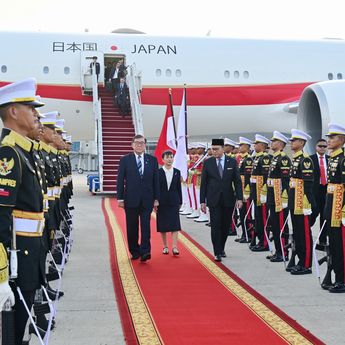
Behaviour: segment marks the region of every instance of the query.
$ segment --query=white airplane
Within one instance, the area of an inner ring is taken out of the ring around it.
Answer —
[[[100,81],[104,80],[104,64],[116,58],[124,58],[126,66],[135,64],[142,88],[141,97],[144,133],[150,140],[158,137],[168,101],[168,88],[172,88],[174,106],[180,106],[183,84],[187,85],[188,121],[188,131],[190,136],[201,138],[213,136],[236,136],[240,134],[267,133],[277,130],[287,132],[297,124],[297,107],[303,90],[309,85],[331,80],[345,79],[345,44],[342,40],[330,39],[314,41],[290,41],[210,38],[156,37],[143,34],[110,34],[106,35],[51,33],[0,32],[0,45],[2,49],[0,60],[0,86],[31,76],[38,80],[38,92],[46,103],[46,110],[59,110],[66,120],[66,127],[75,140],[94,140],[95,129],[92,108],[92,97],[83,94],[85,71],[89,66],[92,56],[96,55],[101,65]],[[321,136],[319,125],[315,136]]]

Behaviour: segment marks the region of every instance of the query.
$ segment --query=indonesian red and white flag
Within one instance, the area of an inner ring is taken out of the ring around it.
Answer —
[[[187,122],[186,109],[186,94],[185,90],[184,90],[179,116],[177,132],[177,148],[174,160],[174,167],[180,170],[182,179],[186,181],[188,174],[187,148],[186,145],[187,145],[186,141],[187,133],[186,128],[187,130],[187,125],[186,120]]]
[[[163,165],[162,156],[163,152],[169,150],[173,152],[175,155],[176,147],[176,142],[174,124],[174,120],[173,115],[171,109],[172,109],[171,105],[167,105],[166,113],[161,132],[155,151],[154,155],[155,155],[160,165]]]

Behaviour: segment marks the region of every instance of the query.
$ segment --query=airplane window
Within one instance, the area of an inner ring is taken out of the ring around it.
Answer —
[[[230,76],[230,72],[227,70],[224,71],[224,76],[225,78],[229,78]]]
[[[328,75],[328,79],[331,80],[333,80],[333,73],[329,73]]]
[[[239,78],[240,75],[239,71],[235,71],[234,74],[235,79],[236,78]]]
[[[181,77],[182,73],[180,69],[177,69],[175,72],[176,77]]]
[[[161,69],[156,69],[156,77],[160,77],[161,75]]]
[[[243,77],[246,79],[250,78],[249,77],[249,72],[248,71],[244,71],[243,73]]]
[[[44,74],[48,74],[49,72],[49,67],[48,66],[44,66],[43,68],[43,72]]]
[[[337,75],[337,79],[342,79],[343,77],[342,78],[342,73],[338,73]]]
[[[64,74],[68,75],[69,73],[70,75],[70,68],[68,67],[64,67]]]
[[[6,65],[2,65],[1,67],[1,71],[2,73],[6,73],[7,71],[7,66]]]
[[[167,77],[171,77],[171,70],[169,69],[167,69],[165,74],[166,74]]]

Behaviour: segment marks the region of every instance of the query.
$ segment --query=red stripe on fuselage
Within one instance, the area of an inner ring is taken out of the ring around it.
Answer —
[[[289,103],[299,100],[302,92],[310,83],[283,84],[261,85],[229,86],[209,86],[187,87],[187,104],[190,106],[238,106],[261,105],[268,105]],[[37,94],[44,98],[67,100],[83,101],[92,102],[92,96],[83,96],[81,87],[77,85],[53,85],[39,84]],[[168,87],[145,87],[144,85],[141,95],[142,104],[149,105],[166,105],[166,101],[168,93]],[[174,105],[180,105],[182,100],[183,87],[172,88],[173,101]],[[0,87],[9,84],[8,82],[0,82]]]

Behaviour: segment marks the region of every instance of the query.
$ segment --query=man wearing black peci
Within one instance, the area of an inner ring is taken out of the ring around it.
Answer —
[[[320,215],[320,228],[322,227],[324,220],[324,211],[327,189],[327,172],[329,156],[326,154],[327,148],[327,143],[325,139],[319,139],[316,144],[316,153],[310,156],[313,162],[314,166],[314,173],[313,192],[316,204],[316,207],[312,210],[311,221],[311,227],[315,224],[318,215]],[[325,226],[319,240],[321,243],[327,244],[327,228]]]
[[[117,180],[117,192],[118,206],[125,209],[128,247],[134,261],[140,257],[143,262],[151,259],[150,230],[150,220],[153,207],[158,207],[159,203],[159,180],[158,163],[156,158],[150,155],[145,153],[146,143],[146,139],[141,135],[135,135],[132,140],[132,144],[133,152],[122,157],[119,164],[119,168]],[[140,245],[138,244],[139,226],[139,217],[141,228],[141,241]]]
[[[201,210],[206,213],[206,203],[210,211],[211,233],[211,237],[216,261],[220,262],[226,255],[224,250],[233,211],[234,207],[241,208],[243,197],[242,184],[237,164],[235,159],[228,157],[224,154],[224,139],[212,139],[212,148],[213,156],[205,161],[203,168],[201,180],[200,196]]]

